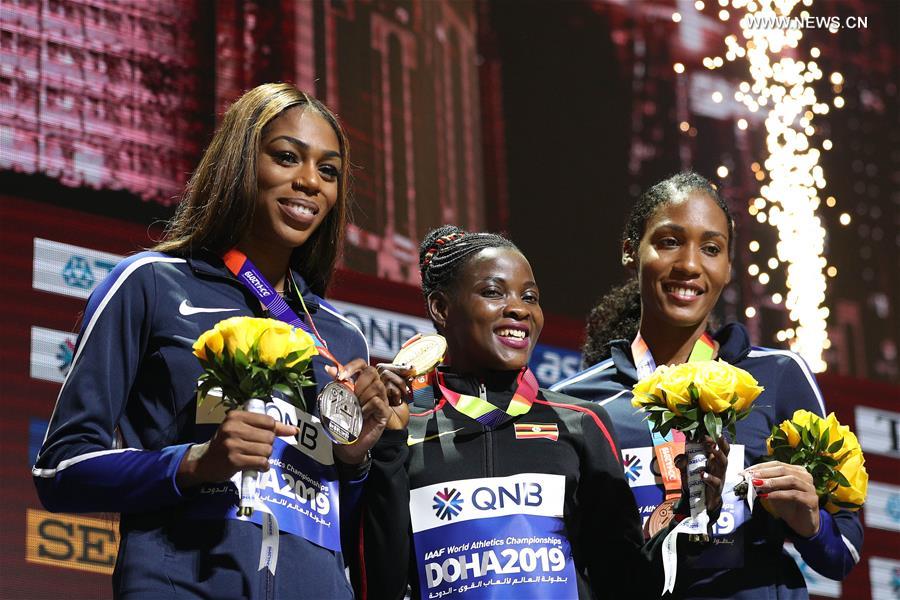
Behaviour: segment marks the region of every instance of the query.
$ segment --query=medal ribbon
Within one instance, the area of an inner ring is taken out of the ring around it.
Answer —
[[[653,424],[647,421],[653,441],[655,456],[665,488],[665,500],[677,500],[681,495],[682,489],[680,472],[674,461],[675,457],[684,453],[686,437],[680,431],[672,430],[665,437],[653,431]],[[650,376],[656,369],[656,363],[643,337],[638,333],[631,346],[633,356],[637,370],[639,379]],[[687,362],[711,360],[715,350],[715,344],[711,337],[706,331],[695,343]]]
[[[236,248],[232,248],[224,254],[223,259],[227,268],[236,278],[258,298],[272,316],[290,325],[301,329],[312,337],[319,353],[325,358],[333,362],[338,369],[342,368],[341,364],[328,349],[325,341],[318,333],[313,320],[306,307],[301,294],[297,294],[300,300],[309,323],[307,323],[294,312],[283,298],[278,294],[267,280],[247,256]],[[292,278],[289,274],[287,281],[292,282]]]
[[[443,373],[436,371],[436,380],[443,397],[459,412],[477,421],[484,426],[492,428],[499,426],[510,418],[524,414],[528,412],[537,396],[539,386],[534,374],[525,366],[517,377],[517,387],[508,407],[504,410],[497,407],[480,397],[462,394],[449,389],[445,386]]]

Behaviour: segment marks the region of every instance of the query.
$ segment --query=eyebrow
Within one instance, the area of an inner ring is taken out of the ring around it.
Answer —
[[[708,230],[703,233],[701,237],[702,240],[708,240],[713,238],[720,237],[727,241],[727,236],[723,233],[718,231]],[[686,227],[672,223],[661,224],[660,229],[669,229],[681,233],[686,232]]]
[[[272,139],[270,143],[282,139],[287,141],[302,150],[307,151],[310,149],[310,145],[299,139],[286,135],[281,135]],[[332,158],[342,159],[339,152],[332,150],[323,150],[323,158],[327,159]]]
[[[509,282],[504,277],[500,276],[492,275],[484,278],[480,280],[480,283],[491,282],[500,283],[505,285]],[[528,287],[539,288],[538,284],[534,280],[530,280],[524,283],[524,287]]]

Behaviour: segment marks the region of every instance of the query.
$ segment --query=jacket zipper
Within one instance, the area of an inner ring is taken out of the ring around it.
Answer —
[[[493,463],[492,436],[492,429],[489,427],[485,427],[484,443],[485,451],[485,477],[493,477],[494,466]],[[485,386],[482,382],[480,385],[479,392],[480,398],[487,403],[487,391]]]

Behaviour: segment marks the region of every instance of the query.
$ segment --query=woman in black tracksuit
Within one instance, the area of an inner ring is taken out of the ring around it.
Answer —
[[[645,548],[636,506],[625,480],[611,424],[603,408],[539,388],[527,365],[543,325],[538,289],[528,261],[511,242],[497,235],[465,232],[447,225],[430,233],[420,247],[420,268],[429,315],[448,344],[447,365],[414,383],[414,401],[409,410],[399,409],[373,452],[372,468],[364,491],[364,510],[354,582],[360,598],[403,598],[408,584],[415,598],[532,598],[653,597],[662,586]],[[715,473],[724,472],[721,452],[713,463]]]

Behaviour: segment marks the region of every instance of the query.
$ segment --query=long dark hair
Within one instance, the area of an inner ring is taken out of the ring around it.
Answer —
[[[632,340],[639,330],[641,311],[640,289],[636,278],[631,278],[628,282],[612,289],[600,299],[589,314],[586,327],[586,341],[583,347],[583,367],[594,365],[610,356],[610,342],[619,339]],[[708,180],[695,172],[688,171],[676,174],[654,185],[640,196],[630,212],[623,231],[622,241],[628,241],[636,253],[645,232],[646,224],[660,206],[696,191],[706,194],[720,207],[726,216],[729,244],[728,249],[729,257],[733,259],[734,247],[734,221],[728,206]],[[712,319],[707,326],[712,327]]]
[[[348,139],[335,114],[317,99],[287,83],[267,83],[248,91],[229,107],[186,187],[180,203],[166,230],[164,240],[155,246],[154,250],[179,254],[186,254],[203,248],[216,253],[222,253],[234,246],[245,236],[252,224],[258,190],[257,175],[257,158],[261,141],[269,124],[286,110],[296,106],[315,111],[331,125],[339,141],[341,161],[337,201],[322,223],[305,243],[292,251],[291,266],[301,273],[313,292],[324,296],[343,240],[348,211],[350,167]]]

